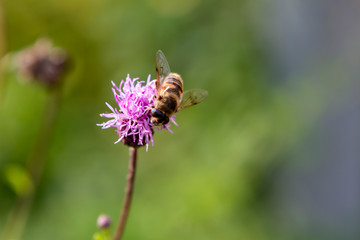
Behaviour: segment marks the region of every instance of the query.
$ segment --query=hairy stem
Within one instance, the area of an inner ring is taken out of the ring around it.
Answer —
[[[116,231],[114,238],[114,240],[120,240],[123,234],[127,219],[131,203],[132,195],[134,187],[134,183],[136,170],[137,156],[137,148],[135,147],[129,147],[129,166],[127,180],[127,184],[125,192],[125,200],[123,205],[122,212]]]
[[[27,162],[27,170],[33,184],[33,188],[25,193],[19,196],[9,217],[0,239],[11,239],[13,240],[20,239],[28,218],[36,191],[38,185],[41,179],[49,147],[59,110],[60,100],[60,89],[50,89],[48,95],[47,104],[44,111],[42,122],[39,133],[35,142],[35,144]]]

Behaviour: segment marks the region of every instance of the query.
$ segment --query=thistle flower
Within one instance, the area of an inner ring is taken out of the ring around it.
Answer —
[[[145,81],[138,81],[139,78],[131,79],[128,73],[125,82],[123,79],[118,87],[113,81],[112,83],[113,87],[112,89],[118,108],[113,108],[110,104],[106,103],[106,104],[112,112],[100,114],[101,117],[111,118],[110,120],[101,124],[96,124],[104,129],[115,127],[118,134],[119,138],[115,143],[121,141],[125,144],[131,146],[139,146],[146,145],[146,151],[148,148],[148,143],[150,142],[154,144],[153,136],[154,132],[154,125],[150,122],[151,114],[151,108],[154,104],[156,94],[155,84],[155,80],[151,80],[151,75],[149,75],[146,84],[144,85]],[[171,132],[170,127],[170,123],[162,126],[159,130],[165,129]],[[176,125],[173,115],[170,120]]]

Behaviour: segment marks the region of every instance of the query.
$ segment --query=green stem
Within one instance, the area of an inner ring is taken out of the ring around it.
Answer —
[[[5,16],[2,1],[0,0],[0,105],[3,98],[4,93],[5,83],[4,75],[6,66],[6,62],[3,57],[5,56],[6,52],[6,43]]]
[[[5,15],[4,13],[2,1],[0,0],[0,56],[1,58],[4,54],[5,56],[6,48],[6,39],[5,22]]]
[[[0,237],[1,240],[13,240],[20,239],[28,218],[36,191],[38,185],[41,179],[50,143],[54,130],[56,120],[59,112],[60,100],[60,88],[54,88],[49,90],[48,97],[39,133],[32,151],[27,162],[27,170],[32,180],[33,186],[33,190],[21,196],[19,196],[12,211],[2,234]]]
[[[125,200],[123,205],[122,212],[116,231],[114,238],[114,240],[120,240],[123,234],[128,215],[130,208],[130,207],[134,185],[136,169],[137,157],[137,147],[129,147],[129,156],[130,158],[129,163],[129,167],[127,179],[127,184],[125,192]]]

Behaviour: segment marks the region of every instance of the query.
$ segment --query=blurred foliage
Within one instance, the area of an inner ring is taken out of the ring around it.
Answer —
[[[31,179],[26,171],[22,167],[14,165],[9,164],[5,169],[4,174],[5,178],[16,194],[21,196],[32,190],[32,183]]]
[[[310,112],[303,108],[303,95],[307,96],[306,102],[311,102],[317,93],[307,86],[275,85],[270,73],[270,64],[256,30],[257,25],[256,8],[260,1],[236,1],[195,0],[177,1],[145,0],[126,1],[104,0],[5,0],[3,5],[6,16],[6,35],[8,52],[14,52],[34,43],[39,37],[48,36],[57,45],[67,50],[71,59],[71,66],[66,78],[60,115],[49,152],[44,177],[22,239],[90,239],[96,231],[96,217],[105,212],[117,221],[122,206],[128,161],[128,149],[121,144],[113,145],[117,138],[113,130],[102,130],[95,124],[104,121],[98,114],[107,110],[104,102],[114,103],[110,80],[119,83],[128,74],[145,80],[149,73],[155,76],[154,63],[156,49],[163,49],[173,71],[181,74],[184,80],[185,89],[200,88],[208,90],[209,96],[205,102],[177,115],[178,127],[173,127],[174,133],[155,132],[155,146],[140,150],[134,199],[124,239],[288,239],[293,234],[283,229],[281,221],[275,221],[271,201],[272,177],[294,145],[305,133],[308,126],[316,117],[322,106],[321,100]],[[34,144],[46,98],[42,87],[23,83],[12,74],[7,74],[3,100],[0,107],[0,165],[2,177],[0,184],[0,231],[18,194],[8,185],[9,167],[15,164],[23,167]],[[12,171],[10,179],[17,174],[21,175],[19,180],[10,180],[18,190],[26,181],[19,171]]]

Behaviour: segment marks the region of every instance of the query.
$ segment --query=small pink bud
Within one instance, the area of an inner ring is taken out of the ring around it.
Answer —
[[[111,223],[111,219],[106,215],[102,214],[104,215],[100,215],[97,220],[97,225],[100,229],[104,229],[110,227]]]

